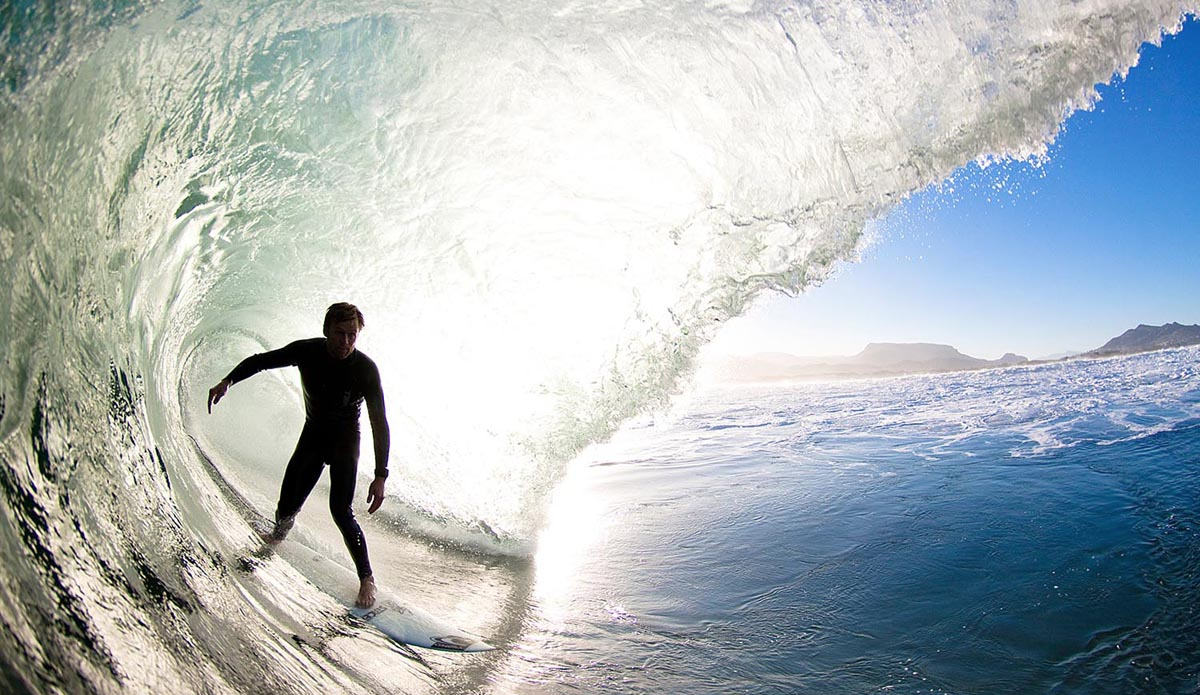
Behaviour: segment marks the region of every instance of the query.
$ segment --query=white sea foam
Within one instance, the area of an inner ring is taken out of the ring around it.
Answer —
[[[356,2],[322,5],[211,3],[37,5],[11,10],[0,77],[0,332],[6,355],[0,371],[0,426],[7,512],[10,556],[44,558],[16,568],[48,603],[70,605],[81,624],[109,610],[70,586],[100,561],[64,570],[70,547],[106,547],[113,554],[106,577],[133,576],[165,546],[201,556],[194,543],[226,541],[241,528],[211,472],[197,457],[192,436],[236,487],[268,479],[289,445],[299,406],[293,377],[273,374],[239,386],[211,418],[204,413],[205,391],[243,355],[317,333],[322,309],[334,300],[355,300],[368,316],[360,346],[381,364],[393,426],[395,494],[422,518],[451,520],[527,548],[541,523],[544,503],[572,456],[678,389],[698,348],[764,289],[797,292],[825,278],[835,261],[853,256],[864,222],[970,160],[1040,155],[1066,113],[1093,100],[1095,86],[1135,64],[1139,45],[1177,28],[1189,2],[1091,0],[1072,4],[952,3],[509,3],[495,4]],[[82,655],[64,646],[62,663],[118,663],[98,673],[146,671],[135,650]],[[85,500],[93,503],[86,522],[72,523]]]

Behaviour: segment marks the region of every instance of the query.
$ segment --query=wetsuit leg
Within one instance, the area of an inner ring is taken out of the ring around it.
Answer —
[[[324,465],[324,455],[322,438],[316,429],[306,424],[301,434],[287,467],[282,481],[279,500],[276,511],[276,535],[286,535],[295,517],[320,478]]]
[[[358,432],[354,430],[352,438],[348,437],[339,441],[336,450],[330,454],[330,512],[343,537],[345,544],[353,559],[360,580],[372,574],[365,538],[352,510],[352,506],[356,484],[357,465],[359,454],[359,439]]]

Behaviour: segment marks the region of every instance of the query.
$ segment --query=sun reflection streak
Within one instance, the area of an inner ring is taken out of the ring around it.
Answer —
[[[590,460],[579,459],[574,462],[552,496],[547,515],[547,522],[539,538],[538,547],[534,557],[535,575],[532,597],[539,610],[544,630],[558,632],[565,626],[573,596],[578,593],[577,588],[582,568],[593,549],[597,547],[611,521],[604,513],[606,505],[604,496],[594,483],[595,477]]]

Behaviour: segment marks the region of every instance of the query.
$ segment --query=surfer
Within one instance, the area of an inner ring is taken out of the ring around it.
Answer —
[[[367,492],[368,512],[374,514],[384,501],[390,438],[379,372],[374,362],[354,346],[365,323],[361,311],[350,303],[334,303],[326,312],[322,338],[301,339],[279,349],[248,356],[208,392],[208,413],[231,386],[264,370],[293,366],[299,367],[307,418],[284,474],[273,529],[263,533],[263,540],[272,546],[282,541],[293,526],[296,516],[328,463],[330,474],[330,510],[355,564],[360,583],[356,605],[365,609],[375,604],[376,590],[365,538],[352,510],[360,446],[359,417],[361,403],[365,400],[371,425],[376,465],[375,476]]]

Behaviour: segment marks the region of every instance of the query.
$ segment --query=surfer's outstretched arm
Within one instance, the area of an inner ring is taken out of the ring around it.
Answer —
[[[253,355],[244,359],[223,379],[216,385],[210,389],[208,399],[208,411],[211,415],[212,406],[220,401],[224,397],[230,386],[264,370],[297,365],[297,355],[302,341],[296,341],[280,349]]]

